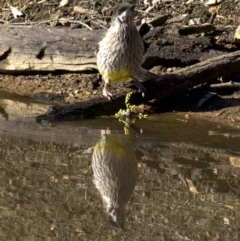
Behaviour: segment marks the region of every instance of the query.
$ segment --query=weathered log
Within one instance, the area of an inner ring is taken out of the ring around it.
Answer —
[[[0,33],[1,38],[0,47],[0,72],[13,74],[20,73],[64,71],[71,71],[75,72],[80,71],[86,71],[96,69],[96,58],[94,53],[97,43],[102,37],[105,31],[99,30],[92,31],[84,29],[80,30],[72,29],[30,27],[10,27],[0,26]]]
[[[1,25],[0,30],[1,41],[0,44],[0,72],[11,74],[25,73],[24,74],[44,72],[54,72],[58,71],[67,72],[76,72],[96,70],[96,61],[95,52],[97,44],[104,34],[105,30],[70,29],[64,28],[54,28],[21,26],[9,26]],[[207,31],[212,34],[212,38],[208,35],[200,36],[181,36],[181,25],[173,24],[169,23],[162,27],[155,28],[149,32],[144,36],[144,40],[149,46],[146,50],[143,60],[143,66],[149,68],[157,64],[165,66],[179,66],[183,67],[188,65],[197,63],[201,61],[224,53],[229,50],[229,46],[232,46],[231,51],[237,50],[233,38],[231,44],[227,41],[228,48],[221,47],[221,51],[219,51],[219,45],[214,38],[215,35],[222,35],[223,30],[216,28],[205,28],[201,25],[194,27],[195,31]]]
[[[223,77],[235,73],[239,73],[240,59],[240,51],[236,51],[236,52],[219,56],[182,69],[172,74],[162,76],[157,79],[146,80],[143,84],[147,91],[144,99],[140,95],[133,97],[134,103],[146,102],[155,98],[161,99],[175,94],[193,87],[199,84],[203,83],[221,76]],[[105,98],[100,98],[92,99],[89,101],[68,106],[50,109],[50,111],[36,118],[39,121],[47,119],[50,120],[72,118],[92,117],[107,114],[113,114],[120,108],[124,108],[124,99],[127,89],[118,94],[113,101],[109,101]]]

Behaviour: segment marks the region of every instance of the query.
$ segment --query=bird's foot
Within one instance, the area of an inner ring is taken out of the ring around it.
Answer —
[[[102,140],[106,140],[108,134],[109,136],[111,133],[111,131],[108,127],[106,130],[102,129],[101,132],[101,136]]]
[[[103,78],[104,82],[104,86],[102,90],[103,96],[104,96],[110,100],[112,100],[112,95],[108,90],[109,83],[109,79],[107,78]]]
[[[142,95],[143,98],[145,95],[146,89],[138,79],[132,77],[134,82],[133,83],[138,89],[138,90]]]
[[[104,96],[110,100],[112,100],[112,96],[113,96],[108,90],[106,86],[104,86],[103,91],[103,96]]]
[[[108,127],[106,130],[104,129],[101,130],[101,136],[106,135],[110,135],[111,133],[111,131]]]

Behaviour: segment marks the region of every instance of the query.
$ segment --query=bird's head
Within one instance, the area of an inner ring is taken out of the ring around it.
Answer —
[[[134,10],[135,6],[134,4],[130,4],[130,3],[125,2],[118,5],[115,11],[114,19],[121,25],[125,27],[126,27],[130,24],[133,24],[133,22],[135,14]]]
[[[117,204],[113,205],[115,206],[110,207],[107,211],[107,219],[109,223],[113,226],[121,229],[125,231],[124,225],[125,217],[125,212],[124,208],[122,208]]]

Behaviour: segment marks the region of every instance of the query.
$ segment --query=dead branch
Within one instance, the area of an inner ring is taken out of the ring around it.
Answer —
[[[211,83],[210,88],[228,88],[239,89],[240,87],[240,83],[229,81],[231,82],[216,84],[212,84]]]

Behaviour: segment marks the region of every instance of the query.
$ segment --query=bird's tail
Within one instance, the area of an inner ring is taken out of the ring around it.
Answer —
[[[145,80],[156,79],[160,77],[160,75],[155,74],[141,67],[140,68],[139,70],[133,77],[136,79],[142,82],[147,81]]]

